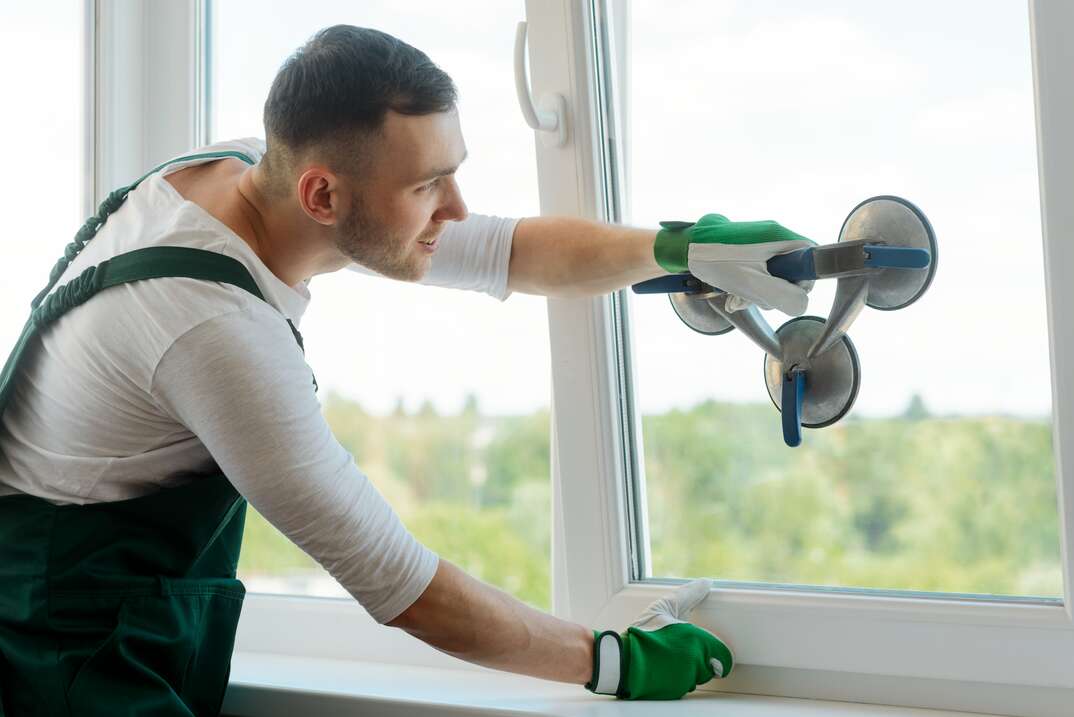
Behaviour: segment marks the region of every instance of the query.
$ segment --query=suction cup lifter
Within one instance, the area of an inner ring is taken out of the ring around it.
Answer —
[[[837,279],[836,295],[827,320],[813,315],[795,318],[773,331],[755,306],[732,312],[727,309],[728,294],[687,273],[664,276],[634,285],[635,294],[669,293],[674,311],[689,328],[708,335],[724,334],[737,327],[765,351],[764,370],[769,397],[781,412],[785,444],[794,447],[801,444],[801,427],[820,428],[839,421],[853,406],[860,383],[861,369],[856,350],[846,333],[864,306],[890,311],[907,307],[923,295],[932,282],[937,264],[937,246],[934,233],[925,215],[912,203],[895,196],[878,196],[863,201],[853,209],[843,223],[837,243],[807,248],[774,257],[766,263],[769,274],[794,282]]]

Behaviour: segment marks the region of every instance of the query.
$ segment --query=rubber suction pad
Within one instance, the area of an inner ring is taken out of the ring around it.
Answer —
[[[928,267],[920,269],[883,269],[870,278],[866,304],[874,309],[895,310],[907,307],[923,295],[931,283],[937,268],[938,251],[934,232],[925,215],[911,202],[896,196],[878,196],[863,201],[850,212],[840,231],[839,241],[866,240],[870,242],[882,242],[890,246],[920,248],[930,252],[931,260]]]
[[[781,410],[783,377],[786,369],[796,365],[806,367],[804,395],[801,414],[801,425],[810,428],[821,428],[837,422],[851,409],[858,394],[861,372],[858,355],[848,336],[844,336],[810,363],[806,358],[809,350],[825,326],[825,320],[816,316],[801,316],[786,322],[776,332],[784,357],[783,362],[767,353],[764,362],[764,374],[769,395],[774,405]]]
[[[727,333],[734,329],[733,325],[716,310],[703,295],[680,293],[673,293],[669,296],[673,310],[686,325],[693,330],[706,335],[719,335]]]

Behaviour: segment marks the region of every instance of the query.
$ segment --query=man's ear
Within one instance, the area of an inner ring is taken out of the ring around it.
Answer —
[[[305,213],[314,221],[325,226],[332,226],[338,221],[340,209],[339,180],[336,175],[324,167],[315,165],[308,168],[300,175],[297,187],[297,197],[300,205]]]

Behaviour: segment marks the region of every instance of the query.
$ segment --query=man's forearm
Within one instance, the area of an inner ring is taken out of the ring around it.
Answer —
[[[594,634],[585,627],[559,619],[530,607],[501,591],[471,577],[454,565],[441,559],[437,572],[427,589],[413,605],[388,624],[400,628],[441,651],[469,662],[493,668],[556,681],[584,684],[592,678]]]
[[[601,223],[566,217],[530,217],[520,221],[514,232],[509,269],[508,288],[518,292],[566,298],[604,294],[667,273],[655,261],[653,250],[656,231]]]

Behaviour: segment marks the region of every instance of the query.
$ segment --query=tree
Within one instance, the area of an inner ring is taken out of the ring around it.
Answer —
[[[918,421],[932,417],[921,395],[915,392],[901,415],[902,419],[910,421]]]
[[[474,417],[480,415],[479,402],[475,393],[469,391],[464,398],[464,404],[462,410],[462,414],[467,416]]]

